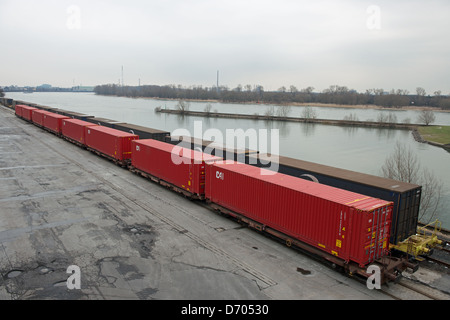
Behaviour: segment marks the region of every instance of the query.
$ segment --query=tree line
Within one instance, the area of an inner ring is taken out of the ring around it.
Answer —
[[[402,89],[387,91],[383,89],[369,89],[364,92],[358,92],[345,86],[333,85],[321,92],[315,92],[315,87],[309,87],[302,89],[298,89],[294,86],[280,88],[276,91],[265,91],[263,86],[257,85],[239,85],[235,88],[231,89],[225,86],[217,87],[208,87],[198,86],[184,87],[180,85],[168,85],[160,86],[156,85],[132,86],[123,86],[112,84],[96,86],[94,92],[100,95],[113,95],[137,98],[142,97],[185,100],[216,100],[226,103],[260,103],[273,104],[314,103],[349,105],[374,105],[389,108],[395,108],[407,106],[422,106],[433,107],[450,110],[450,95],[443,95],[441,91],[435,91],[432,96],[419,86],[414,93]]]

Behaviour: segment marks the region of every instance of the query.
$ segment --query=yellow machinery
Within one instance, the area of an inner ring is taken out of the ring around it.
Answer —
[[[418,260],[423,260],[418,256],[428,255],[432,253],[432,249],[438,245],[442,245],[442,241],[438,239],[437,235],[441,230],[442,223],[437,219],[436,221],[427,225],[423,226],[419,228],[417,234],[412,236],[396,245],[391,244],[390,248],[406,253],[411,256]]]

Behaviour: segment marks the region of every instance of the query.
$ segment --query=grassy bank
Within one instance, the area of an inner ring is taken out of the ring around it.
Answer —
[[[428,126],[424,127],[420,127],[418,128],[419,132],[424,140],[441,144],[450,144],[450,126]]]

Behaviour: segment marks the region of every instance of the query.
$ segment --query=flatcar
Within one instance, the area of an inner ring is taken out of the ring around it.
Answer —
[[[216,209],[245,221],[255,228],[275,235],[289,242],[295,241],[312,248],[311,250],[323,252],[322,256],[349,270],[367,267],[389,254],[389,238],[393,204],[383,200],[312,182],[279,173],[274,173],[245,164],[232,161],[216,162],[206,162],[206,199]]]

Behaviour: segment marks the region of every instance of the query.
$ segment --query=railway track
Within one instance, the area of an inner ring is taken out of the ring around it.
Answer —
[[[431,256],[427,257],[426,256],[426,260],[436,263],[443,266],[447,268],[450,268],[450,263],[436,258]]]
[[[441,291],[417,280],[413,280],[408,278],[402,277],[398,282],[394,283],[390,283],[383,285],[379,292],[380,292],[391,299],[396,300],[450,300],[450,294]],[[360,283],[365,285],[366,283],[365,279],[358,277],[353,277],[351,278]]]
[[[418,297],[419,299],[421,295],[427,299],[434,300],[450,300],[450,295],[447,294],[437,289],[430,287],[423,283],[416,281],[404,278],[403,278],[399,281],[398,285],[404,288],[406,288],[414,292],[419,295]]]

